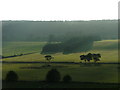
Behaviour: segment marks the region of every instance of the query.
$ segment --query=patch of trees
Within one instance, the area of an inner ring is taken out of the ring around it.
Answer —
[[[100,61],[99,57],[100,58],[101,58],[101,54],[93,54],[89,53],[86,55],[82,55],[81,54],[80,59],[85,61],[86,63],[86,61],[91,62],[89,61],[94,60],[94,62]]]
[[[91,50],[93,46],[93,42],[96,41],[100,40],[101,39],[97,36],[86,36],[82,37],[74,37],[70,39],[64,43],[64,47],[63,54],[71,53],[80,52],[85,52]]]
[[[61,38],[65,36],[68,37],[68,35],[70,32],[74,32],[75,33],[71,33],[75,35],[79,32],[83,32],[84,34],[88,34],[88,35],[92,34],[99,35],[103,38],[101,39],[117,39],[118,37],[118,30],[117,26],[118,24],[118,20],[96,20],[92,21],[2,21],[3,40],[4,41],[45,41],[45,42],[49,40],[47,39],[50,34],[54,34],[55,35],[57,39],[53,39],[56,41],[62,41],[66,38]],[[53,36],[50,37],[53,38]]]
[[[49,73],[47,73],[45,81],[49,83],[55,83],[60,82],[61,78],[61,76],[60,72],[56,69],[51,69],[51,70],[47,72]],[[14,71],[9,71],[6,76],[5,81],[8,82],[17,82],[19,78],[16,72]],[[69,75],[65,75],[63,78],[63,82],[67,83],[72,81],[72,77]]]
[[[46,76],[46,82],[53,82],[51,83],[56,82],[60,82],[61,78],[61,76],[60,72],[56,69],[52,69],[49,71],[48,72]],[[67,83],[72,81],[72,77],[69,75],[65,75],[63,78],[63,82]]]
[[[49,43],[45,45],[42,49],[41,54],[48,54],[51,53],[49,54],[54,53],[62,52],[63,50],[63,44],[59,43],[54,43],[56,44],[51,43],[53,44]]]
[[[79,37],[81,36],[77,37],[73,37],[63,42],[59,43],[49,43],[45,45],[42,49],[42,50],[41,54],[45,54],[54,53],[62,52],[64,54],[72,53],[79,52],[85,52],[91,50],[93,46],[93,42],[96,41],[98,41],[102,39],[98,36],[94,36],[96,35],[92,36],[83,36]]]

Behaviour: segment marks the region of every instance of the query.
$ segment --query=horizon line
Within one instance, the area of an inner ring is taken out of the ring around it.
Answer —
[[[0,20],[1,21],[64,21],[62,22],[69,21],[105,21],[110,20],[108,21],[113,20],[120,20],[118,19],[97,19],[99,20],[95,19],[97,20]]]

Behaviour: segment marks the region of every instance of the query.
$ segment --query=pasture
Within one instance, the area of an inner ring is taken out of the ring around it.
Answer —
[[[45,42],[3,42],[2,49],[2,55],[4,56],[8,56],[16,54],[17,55],[18,54],[22,54],[20,53],[24,54],[29,53],[40,52],[42,47],[47,43]]]
[[[42,67],[45,65],[41,63],[18,63],[10,64],[4,63],[2,66],[2,79],[4,80],[6,76],[6,73],[11,70],[15,71],[18,75],[19,76],[19,80],[32,81],[41,81],[45,80],[46,75],[48,71],[52,68],[57,68],[58,70],[61,74],[61,82],[64,75],[68,74],[72,77],[72,81],[85,82],[92,82],[111,83],[118,83],[118,64],[103,64],[99,65],[93,64],[89,65],[77,64],[51,64],[51,67]],[[57,53],[55,54],[50,54],[55,58],[50,61],[55,62],[80,62],[80,60],[79,56],[83,54],[92,53],[100,53],[102,57],[100,63],[104,62],[105,63],[112,62],[110,63],[118,62],[118,40],[102,40],[104,41],[99,41],[95,42],[92,50],[87,52],[74,53],[68,54]],[[47,64],[47,62],[44,57],[44,55],[41,55],[40,52],[42,48],[46,43],[44,42],[7,42],[11,44],[8,44],[4,45],[3,48],[3,55],[8,56],[6,55],[11,55],[15,53],[21,53],[36,52],[36,53],[10,58],[6,58],[2,60],[4,61],[23,61],[21,62],[28,61],[45,61]],[[82,61],[83,63],[85,62],[83,61]],[[92,60],[91,62],[93,62]]]
[[[37,63],[39,64],[3,64],[3,68],[2,69],[3,71],[2,76],[3,74],[3,79],[5,79],[6,75],[7,72],[11,70],[14,70],[19,76],[19,80],[34,81],[41,81],[45,80],[46,75],[48,71],[52,68],[57,68],[58,70],[61,74],[61,75],[63,79],[63,76],[67,74],[71,75],[71,76],[73,80],[73,81],[88,82],[100,82],[109,83],[107,82],[112,83],[117,83],[118,81],[118,69],[117,71],[118,65],[90,65],[91,66],[84,65],[86,66],[82,65],[76,65],[70,64],[72,65],[64,64],[52,64],[52,66],[50,67],[41,67],[45,64],[41,64]]]
[[[78,53],[64,54],[61,53],[51,54],[55,59],[51,60],[53,61],[72,62],[80,62],[79,56],[83,54],[86,54],[90,52],[91,53],[100,53],[102,55],[100,63],[101,62],[118,62],[118,40],[102,40],[104,41],[100,41],[94,42],[94,44],[93,49],[91,51]],[[45,61],[44,55],[40,54],[41,51],[43,46],[47,43],[43,42],[15,42],[17,43],[13,42],[8,42],[9,44],[6,43],[5,47],[3,44],[3,56],[9,55],[13,55],[14,53],[19,54],[23,53],[36,52],[36,53],[28,55],[20,56],[21,57],[6,58],[2,60],[5,61]],[[16,48],[16,51],[14,51],[14,48]]]

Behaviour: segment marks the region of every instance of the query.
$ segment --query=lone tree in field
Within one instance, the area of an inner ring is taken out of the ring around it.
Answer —
[[[63,78],[63,82],[66,82],[67,83],[72,81],[72,79],[70,75],[65,75]]]
[[[95,63],[98,61],[100,61],[99,57],[100,58],[101,58],[101,54],[93,54],[92,56]]]
[[[13,82],[18,81],[18,77],[17,73],[16,73],[13,71],[9,71],[7,74],[6,79],[4,79],[8,82]]]
[[[58,70],[56,69],[52,69],[47,73],[46,77],[46,81],[49,82],[59,82],[61,78],[61,76]]]
[[[55,58],[50,55],[46,55],[45,58],[48,62],[48,65],[50,65],[50,60]]]

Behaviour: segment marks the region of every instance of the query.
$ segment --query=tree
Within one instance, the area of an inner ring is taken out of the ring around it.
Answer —
[[[92,61],[92,55],[93,54],[89,53],[86,55],[86,59],[89,63],[91,59]]]
[[[46,55],[45,57],[48,62],[48,65],[50,65],[50,60],[54,58],[55,57],[53,57],[50,55]]]
[[[80,58],[81,60],[85,60],[86,63],[86,61],[91,62],[89,61],[93,59],[94,61],[95,62],[100,61],[99,57],[100,58],[101,58],[101,54],[93,54],[89,53],[86,55],[81,55]]]
[[[59,82],[61,78],[61,76],[58,70],[56,69],[52,69],[47,73],[46,77],[46,81],[49,82]]]
[[[82,55],[81,54],[80,59],[85,61],[86,63],[86,55]]]
[[[94,62],[100,61],[99,57],[100,58],[101,58],[101,54],[94,54],[92,55]]]
[[[71,82],[72,80],[71,76],[69,75],[65,75],[63,78],[63,82]]]
[[[13,82],[18,81],[18,77],[17,73],[13,72],[15,71],[10,71],[7,73],[6,80],[8,82]]]

